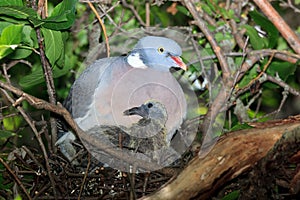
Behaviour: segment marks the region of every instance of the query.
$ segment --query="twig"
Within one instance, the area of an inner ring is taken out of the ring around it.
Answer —
[[[31,69],[32,65],[29,61],[25,60],[21,60],[23,59],[19,60],[14,60],[7,64],[7,70],[8,70],[14,66],[19,63],[22,63],[28,65]]]
[[[149,0],[147,0],[145,6],[145,10],[146,10],[145,14],[146,20],[146,27],[149,27],[150,25],[150,13],[151,15],[150,10],[150,4]]]
[[[282,0],[280,2],[280,6],[285,7],[291,8],[295,13],[300,13],[300,9],[299,9],[295,6],[293,4],[291,0],[288,0],[287,3]]]
[[[46,57],[44,48],[43,39],[42,37],[40,28],[37,28],[36,30],[39,47],[40,55],[40,57],[44,73],[45,81],[46,81],[47,91],[49,98],[50,103],[55,104],[56,104],[56,94],[53,77],[53,73],[50,65]],[[52,139],[51,146],[54,150],[55,152],[56,146],[55,148],[55,143],[57,139],[57,131],[56,122],[55,118],[51,117],[50,118],[50,123]]]
[[[81,197],[84,187],[88,174],[89,169],[91,164],[91,155],[92,154],[88,153],[88,164],[86,168],[86,169],[82,182],[80,189],[79,195],[78,196],[78,200],[82,199],[81,198]]]
[[[54,196],[57,196],[55,185],[56,185],[52,176],[51,175],[51,169],[49,163],[48,155],[46,151],[46,149],[44,145],[41,137],[36,128],[34,124],[30,119],[21,106],[17,105],[16,106],[16,107],[21,114],[25,120],[29,125],[34,133],[36,137],[40,147],[43,153],[44,159],[45,157],[45,162],[47,170],[48,176],[52,185]],[[14,105],[15,102],[3,88],[2,91],[5,95],[7,99],[12,103],[10,104]],[[15,88],[14,88],[16,92],[19,89]],[[13,86],[7,85],[8,87],[12,87]],[[21,101],[22,97],[18,100]],[[51,105],[53,104],[48,103]]]
[[[242,78],[245,73],[246,72],[258,61],[263,57],[273,55],[274,53],[274,57],[292,63],[297,63],[300,59],[300,55],[294,54],[290,52],[284,51],[272,50],[268,49],[264,49],[262,50],[258,50],[250,52],[249,52],[245,62],[242,65],[239,71],[239,73],[237,79],[237,83]]]
[[[295,33],[272,6],[269,2],[268,0],[253,0],[255,3],[262,11],[268,18],[276,27],[281,34],[289,44],[294,51],[299,54],[300,54],[300,39]]]
[[[8,84],[11,84],[10,78],[7,72],[7,66],[5,63],[2,65],[4,76]]]
[[[285,61],[295,64],[296,62],[300,60],[300,55],[291,53],[292,52],[278,50],[274,49],[264,49],[260,50],[256,50],[246,53],[247,56],[248,54],[248,57],[255,57],[257,60],[257,62],[260,58],[269,56],[273,54],[274,54],[274,57],[279,59]],[[231,53],[226,53],[223,55],[230,57],[241,57],[245,56],[245,53],[246,52],[229,52]],[[205,56],[201,57],[201,60],[209,60],[217,58],[216,55],[211,55],[209,56]],[[198,60],[192,60],[194,61],[190,61],[189,64],[194,64],[200,61]]]
[[[300,91],[298,91],[290,86],[286,83],[280,79],[279,78],[279,77],[276,78],[267,74],[265,74],[268,81],[272,82],[282,87],[282,88],[286,88],[288,91],[290,93],[296,96],[300,96]]]
[[[240,89],[243,90],[245,88],[250,88],[250,86],[254,84],[257,80],[265,74],[265,72],[271,63],[272,60],[274,56],[274,54],[272,54],[268,60],[268,61],[264,66],[262,71],[260,71],[260,72],[255,78],[251,79],[251,80],[247,85]]]
[[[142,19],[138,13],[135,9],[133,5],[129,5],[126,0],[122,0],[122,4],[125,8],[129,8],[133,13],[136,18],[142,26],[146,27],[147,26],[146,24]]]
[[[234,19],[231,19],[229,22],[230,25],[232,29],[233,35],[240,49],[245,49],[245,52],[247,52],[250,50],[244,47],[246,47],[246,43],[244,41],[242,36],[238,30],[237,25]]]
[[[24,193],[26,195],[27,199],[31,200],[32,199],[29,194],[28,194],[26,189],[20,180],[13,171],[1,157],[0,156],[0,161],[2,164],[12,176],[13,178],[20,187]]]
[[[39,0],[38,3],[38,7],[37,11],[38,15],[39,15],[43,18],[41,19],[44,19],[48,16],[47,11],[47,0]]]
[[[104,24],[97,11],[93,5],[89,0],[88,2],[87,2],[90,7],[96,16],[99,22],[104,34],[106,44],[107,52],[107,57],[110,57],[110,50],[108,38],[105,25]]]
[[[221,69],[222,67],[223,80],[226,82],[230,80],[231,74],[230,70],[227,63],[225,56],[222,50],[215,40],[213,36],[208,29],[205,23],[205,22],[200,16],[192,2],[193,1],[185,0],[184,1],[184,2],[186,6],[192,15],[195,21],[195,23],[200,29],[206,37],[209,42],[211,45],[220,63]]]
[[[234,84],[230,69],[226,60],[224,53],[220,47],[215,40],[212,34],[208,29],[204,20],[200,16],[195,7],[192,1],[187,0],[183,0],[187,8],[192,15],[195,21],[194,23],[198,26],[205,36],[211,45],[217,57],[221,67],[222,71],[222,77],[223,83],[219,93],[210,106],[207,113],[204,121],[201,128],[203,133],[203,137],[202,138],[206,141],[212,141],[213,137],[210,133],[211,126],[214,122],[217,116],[220,112],[226,105],[232,90]]]
[[[45,167],[38,161],[34,155],[26,146],[22,146],[22,148],[28,155],[33,161],[36,165],[40,167],[42,171],[47,171],[43,168]]]
[[[117,3],[106,11],[104,9],[99,3],[98,5],[99,9],[104,13],[99,17],[103,18],[102,17],[106,16],[109,21],[114,25],[116,29],[122,31],[122,32],[126,32],[126,30],[121,28],[121,27],[117,25],[110,15],[107,13],[109,12],[113,9],[112,8],[116,7],[119,3],[119,0]]]

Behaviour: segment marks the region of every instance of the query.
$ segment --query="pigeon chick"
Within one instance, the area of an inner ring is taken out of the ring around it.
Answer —
[[[134,148],[138,151],[147,154],[151,152],[156,152],[163,147],[168,146],[166,139],[167,135],[167,131],[165,125],[168,118],[166,108],[159,102],[154,100],[150,100],[145,103],[139,107],[135,107],[130,109],[123,112],[124,115],[138,115],[142,117],[138,122],[134,124],[125,131],[130,135],[129,140],[129,144],[127,144],[128,139],[123,142],[125,142],[124,146],[128,146],[129,147]],[[159,161],[159,155],[153,155],[153,159]]]
[[[129,127],[117,126],[107,126],[109,125],[96,126],[88,130],[87,133],[96,138],[112,145],[119,148],[134,150],[137,153],[141,153],[145,155],[152,160],[160,164],[160,150],[169,146],[166,140],[167,131],[165,125],[168,118],[166,109],[163,104],[155,100],[149,100],[140,106],[131,108],[123,112],[125,116],[137,115],[142,117],[138,122],[134,123]],[[99,151],[95,151],[95,148],[90,152],[95,152],[99,153]],[[101,156],[97,155],[97,156],[101,161]]]

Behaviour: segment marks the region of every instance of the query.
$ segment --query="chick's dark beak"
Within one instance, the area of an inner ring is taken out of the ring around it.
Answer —
[[[139,107],[134,107],[124,111],[123,114],[127,116],[132,115],[138,115],[144,118],[147,118],[149,114],[149,110],[147,106],[145,105],[143,105]]]

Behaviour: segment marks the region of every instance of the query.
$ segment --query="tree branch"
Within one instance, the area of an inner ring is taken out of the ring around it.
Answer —
[[[177,177],[155,193],[140,199],[147,200],[164,200],[189,199],[197,196],[197,199],[208,199],[212,193],[222,186],[228,181],[238,176],[252,167],[270,151],[278,140],[287,132],[298,131],[297,134],[299,134],[300,122],[300,116],[297,117],[276,126],[274,126],[277,122],[268,126],[262,126],[259,128],[247,129],[226,134],[226,136],[222,137],[210,152],[203,158],[195,157],[181,173]]]
[[[276,27],[281,34],[289,44],[294,51],[299,54],[300,54],[300,39],[295,33],[287,24],[278,13],[272,6],[269,2],[268,0],[254,0],[255,3],[268,18]]]
[[[213,36],[208,29],[206,25],[204,20],[201,17],[197,11],[195,7],[195,5],[193,5],[192,1],[188,0],[184,0],[185,5],[192,15],[195,21],[194,23],[198,26],[205,36],[211,45],[220,63],[221,68],[222,68],[223,79],[226,83],[231,77],[231,73],[227,63],[226,58],[220,46],[218,45]]]

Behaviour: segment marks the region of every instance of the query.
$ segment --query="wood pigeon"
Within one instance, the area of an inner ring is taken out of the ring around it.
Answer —
[[[140,39],[129,55],[123,56],[99,59],[86,69],[73,84],[64,105],[69,111],[80,128],[85,131],[94,127],[103,125],[128,127],[139,120],[137,116],[124,116],[123,111],[145,102],[151,99],[155,99],[165,106],[169,117],[166,123],[167,134],[165,140],[169,144],[175,132],[179,128],[186,116],[187,109],[187,105],[184,93],[180,85],[169,71],[171,67],[180,68],[186,71],[186,66],[180,57],[182,53],[180,46],[174,41],[164,37],[147,36]],[[74,159],[76,152],[71,143],[77,138],[70,131],[62,130],[60,127],[57,144],[60,148],[61,152],[70,160]]]
[[[149,100],[140,106],[131,108],[122,113],[126,116],[137,115],[143,117],[138,122],[133,124],[129,127],[117,126],[110,126],[106,125],[96,126],[86,131],[89,134],[96,140],[102,140],[113,148],[122,148],[124,152],[131,153],[132,157],[138,157],[143,153],[144,157],[140,157],[146,161],[150,160],[159,165],[163,165],[171,156],[166,157],[166,151],[168,151],[169,146],[166,140],[167,131],[165,125],[168,118],[166,109],[163,104],[155,100]],[[126,160],[112,159],[111,156],[106,154],[98,148],[88,144],[87,149],[91,152],[94,157],[103,162],[108,163],[111,167],[115,167],[119,169],[129,169],[129,165],[126,162]]]

